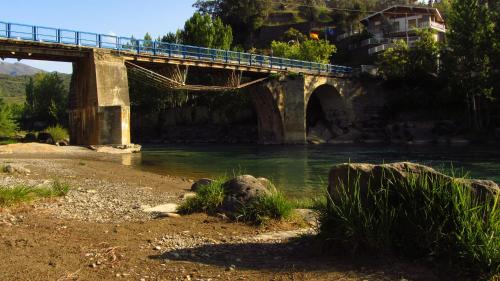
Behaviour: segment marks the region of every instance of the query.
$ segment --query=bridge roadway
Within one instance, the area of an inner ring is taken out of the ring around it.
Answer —
[[[109,35],[62,29],[11,23],[0,22],[0,57],[9,57],[64,61],[70,61],[77,57],[85,56],[85,52],[98,48],[110,50],[115,54],[123,57],[128,60],[216,68],[244,71],[272,73],[285,72],[291,72],[321,75],[347,75],[352,72],[352,68],[344,66],[311,62],[240,52],[161,42],[136,39]]]
[[[355,87],[351,85],[353,69],[349,67],[294,60],[276,57],[144,40],[70,30],[0,22],[0,58],[30,59],[73,62],[73,74],[70,95],[70,140],[73,145],[130,145],[130,107],[128,77],[134,71],[150,76],[151,82],[177,85],[177,89],[204,89],[199,85],[185,85],[189,69],[204,69],[228,76],[229,87],[212,86],[212,89],[236,89],[250,85],[249,90],[257,112],[259,139],[260,143],[306,143],[306,112],[308,101],[313,93],[326,91],[325,100],[336,100],[339,104],[347,102]],[[252,78],[258,78],[253,82],[241,84],[243,73]],[[266,79],[270,74],[278,74],[276,79]],[[294,72],[301,75],[288,75]]]

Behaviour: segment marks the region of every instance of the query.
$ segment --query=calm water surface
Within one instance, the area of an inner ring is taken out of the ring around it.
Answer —
[[[189,177],[195,179],[202,177],[215,177],[240,173],[250,174],[271,179],[275,184],[292,196],[299,196],[319,192],[326,186],[329,169],[336,164],[348,162],[361,162],[376,163],[402,161],[412,161],[432,166],[438,168],[451,168],[467,170],[472,177],[488,179],[500,182],[500,149],[490,146],[460,147],[438,146],[423,147],[413,146],[332,146],[268,146],[246,145],[173,145],[171,146],[144,146],[142,153],[132,160],[132,164],[144,170],[151,171],[158,173]]]

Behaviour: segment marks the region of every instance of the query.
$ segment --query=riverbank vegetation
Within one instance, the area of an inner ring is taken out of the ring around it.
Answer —
[[[500,268],[500,209],[498,196],[486,196],[480,200],[470,187],[459,181],[446,181],[441,178],[423,175],[409,177],[405,180],[393,181],[388,174],[379,182],[368,184],[368,194],[363,194],[362,185],[358,178],[351,186],[340,186],[338,196],[328,196],[328,201],[320,202],[315,206],[319,211],[320,237],[329,244],[355,254],[366,252],[385,254],[395,254],[407,257],[431,261],[437,266],[443,266],[452,271],[459,272],[460,279],[480,279],[497,274]]]
[[[49,198],[65,196],[69,191],[70,187],[67,183],[63,183],[56,180],[48,186],[41,186],[43,187],[36,186],[32,186],[21,184],[13,186],[4,187],[0,187],[0,207],[6,207],[20,203],[25,202],[29,202],[37,199],[44,198]]]
[[[293,211],[293,205],[285,196],[282,192],[274,188],[270,188],[268,193],[262,195],[246,203],[242,202],[232,212],[228,213],[231,218],[238,221],[242,221],[258,225],[263,224],[271,220],[278,220],[290,218]],[[196,196],[189,198],[179,206],[178,211],[183,214],[199,213],[201,212],[213,215],[225,213],[224,207],[224,199],[226,195],[224,188],[225,178],[215,180],[209,184],[203,185],[196,190]]]

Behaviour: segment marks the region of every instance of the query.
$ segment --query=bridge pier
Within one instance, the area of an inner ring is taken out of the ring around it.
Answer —
[[[130,110],[128,78],[124,59],[113,55],[109,51],[93,49],[86,58],[82,58],[73,63],[73,75],[71,83],[70,100],[70,143],[76,145],[130,145]]]

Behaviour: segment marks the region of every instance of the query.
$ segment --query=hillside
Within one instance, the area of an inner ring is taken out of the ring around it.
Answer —
[[[25,86],[31,76],[32,75],[13,76],[4,74],[0,74],[0,97],[4,99],[5,102],[10,103],[23,103],[25,99]],[[65,86],[68,90],[71,78],[71,74],[59,74],[62,78]]]
[[[20,76],[33,75],[37,73],[44,72],[43,70],[36,68],[20,63],[13,63],[1,62],[0,60],[0,74],[4,74],[12,76]]]

